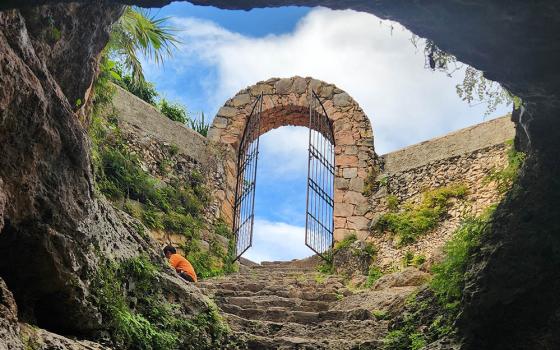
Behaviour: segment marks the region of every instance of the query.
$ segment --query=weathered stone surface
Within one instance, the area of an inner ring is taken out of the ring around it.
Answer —
[[[349,168],[344,168],[343,171],[343,177],[347,179],[351,179],[356,177],[358,174],[358,168],[356,167],[353,167]]]
[[[372,258],[366,250],[366,242],[358,240],[346,247],[338,249],[336,251],[333,258],[333,264],[335,267],[337,273],[346,276],[363,275],[367,275],[369,267],[372,262]]]
[[[341,107],[345,107],[351,104],[351,100],[350,96],[346,93],[341,93],[339,94],[334,95],[333,101],[335,106]]]
[[[276,93],[280,94],[284,94],[289,92],[291,88],[293,83],[292,79],[286,78],[282,79],[281,79],[276,82],[275,87]]]
[[[419,270],[413,267],[408,267],[401,271],[394,273],[388,274],[383,276],[378,280],[376,282],[372,288],[375,290],[380,290],[395,287],[420,286],[428,281],[431,276],[427,273]]]
[[[217,115],[220,116],[228,118],[234,117],[237,115],[238,111],[238,109],[232,107],[224,106],[218,110]]]
[[[235,96],[232,100],[232,104],[236,107],[243,106],[250,103],[251,99],[251,98],[250,94],[244,93],[246,94],[240,94]]]
[[[4,281],[0,277],[0,349],[13,350],[24,350],[24,345],[21,341],[20,332],[20,328],[18,322],[17,312],[18,312],[16,303],[12,294],[8,289]]]

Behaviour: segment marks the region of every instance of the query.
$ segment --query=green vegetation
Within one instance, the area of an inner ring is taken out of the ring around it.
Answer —
[[[504,169],[500,170],[495,169],[487,176],[486,181],[493,181],[497,183],[497,188],[500,193],[506,193],[512,186],[517,178],[520,169],[525,159],[526,155],[522,152],[516,151],[513,143],[513,139],[506,142],[510,146],[507,153],[508,159],[508,165]]]
[[[185,107],[179,103],[172,103],[165,99],[166,98],[161,98],[158,104],[158,107],[161,113],[171,120],[185,124],[189,119],[187,115],[187,112]]]
[[[403,246],[415,242],[419,236],[435,228],[447,212],[451,204],[450,198],[464,198],[468,191],[466,185],[457,185],[438,188],[424,193],[422,201],[418,205],[409,204],[405,204],[403,210],[396,212],[384,213],[373,228],[382,232],[387,230],[393,232],[397,237],[399,246]]]
[[[409,298],[405,306],[406,310],[399,321],[399,328],[390,332],[385,339],[383,350],[402,350],[421,349],[428,344],[454,332],[453,323],[459,312],[459,306],[465,283],[465,276],[474,251],[480,246],[482,237],[488,229],[496,206],[492,206],[479,216],[466,218],[458,229],[453,234],[453,238],[444,246],[445,257],[443,261],[432,268],[433,277],[428,288]]]
[[[374,167],[369,169],[366,179],[364,181],[364,188],[362,192],[364,196],[369,197],[382,186],[387,186],[387,177],[382,178],[380,181],[376,181],[376,177],[378,176],[379,170],[377,167]]]
[[[181,305],[168,302],[162,294],[158,279],[158,268],[145,257],[137,257],[125,261],[121,263],[109,262],[102,264],[93,281],[92,290],[103,319],[103,323],[115,347],[123,349],[185,349],[212,349],[219,348],[228,332],[215,307],[210,306],[209,309],[189,319],[180,313],[184,310]]]
[[[462,292],[464,285],[464,277],[473,251],[480,246],[480,241],[482,236],[489,226],[490,221],[496,206],[492,206],[481,215],[477,217],[469,217],[465,219],[459,228],[455,231],[451,240],[445,244],[444,249],[446,256],[444,260],[439,264],[435,265],[432,270],[433,276],[431,283],[431,287],[442,303],[449,307],[453,307],[458,304],[462,296]]]
[[[340,241],[335,243],[333,251],[335,252],[339,250],[347,248],[353,243],[357,240],[357,238],[356,234],[351,234],[347,236],[342,240]]]
[[[105,50],[107,57],[119,62],[122,64],[124,72],[130,74],[132,85],[143,85],[145,81],[139,54],[157,63],[161,63],[165,57],[171,55],[172,49],[177,45],[178,41],[174,33],[176,30],[168,25],[167,26],[168,18],[156,18],[149,15],[149,12],[135,7],[127,6],[122,16],[112,27],[108,45]]]
[[[388,209],[392,211],[396,211],[398,209],[399,201],[398,197],[394,195],[389,195],[386,197],[386,201]]]
[[[416,295],[412,295],[407,301],[405,307],[405,311],[398,319],[399,328],[395,329],[388,333],[383,342],[382,350],[418,350],[423,349],[426,345],[439,339],[453,332],[452,323],[456,316],[455,310],[446,309],[440,305],[431,291],[428,289],[420,292]]]
[[[190,128],[191,128],[200,134],[206,137],[208,135],[208,131],[210,127],[210,123],[206,123],[205,121],[205,117],[204,112],[201,112],[200,120],[199,118],[192,118],[192,116],[189,120],[189,124]]]
[[[379,267],[373,264],[372,264],[369,268],[366,282],[364,286],[368,288],[372,287],[375,282],[384,275],[383,274],[383,273]]]
[[[418,267],[423,264],[426,260],[426,258],[424,255],[420,254],[417,255],[410,251],[407,251],[403,257],[402,262],[403,267],[407,267],[411,266]]]
[[[142,169],[140,160],[121,137],[121,133],[115,118],[94,115],[90,133],[93,149],[93,163],[97,190],[112,201],[115,205],[143,223],[148,229],[164,231],[169,234],[178,234],[187,237],[186,244],[182,248],[201,278],[234,272],[233,257],[235,248],[231,232],[223,220],[217,221],[213,227],[207,228],[202,215],[203,209],[209,202],[209,196],[200,173],[193,171],[186,182],[172,177],[163,182]],[[230,246],[225,248],[215,239],[210,241],[209,249],[205,251],[200,247],[201,231],[206,230],[230,239]],[[143,226],[138,224],[138,232],[145,236]]]
[[[133,79],[131,74],[127,74],[123,72],[122,68],[117,67],[117,71],[119,76],[111,80],[121,87],[126,90],[148,103],[157,108],[157,99],[159,95],[153,83],[144,80],[142,84],[135,83]]]

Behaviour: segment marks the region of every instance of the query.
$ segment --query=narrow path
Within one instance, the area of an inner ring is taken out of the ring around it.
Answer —
[[[249,349],[379,349],[382,341],[388,331],[388,315],[392,314],[417,287],[411,286],[392,286],[390,282],[385,285],[380,285],[374,290],[353,291],[348,289],[340,276],[326,276],[317,272],[313,264],[303,264],[299,261],[266,263],[262,265],[242,266],[241,272],[223,277],[207,280],[198,284],[208,296],[214,299],[221,310],[231,329],[237,336],[246,339]]]

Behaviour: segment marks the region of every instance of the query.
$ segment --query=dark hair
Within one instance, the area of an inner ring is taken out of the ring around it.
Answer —
[[[163,250],[164,254],[168,253],[168,252],[172,254],[175,254],[176,253],[176,249],[172,246],[170,245],[166,245],[168,246],[165,246]]]

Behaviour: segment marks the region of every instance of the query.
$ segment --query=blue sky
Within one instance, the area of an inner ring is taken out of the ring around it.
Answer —
[[[490,117],[484,117],[485,105],[469,106],[456,95],[455,85],[462,80],[462,68],[451,77],[425,69],[422,47],[416,48],[411,42],[412,34],[398,24],[380,20],[373,15],[351,11],[334,11],[323,8],[299,8],[295,7],[244,11],[225,11],[210,7],[201,7],[181,2],[151,12],[159,17],[169,16],[182,41],[173,56],[162,66],[145,63],[146,76],[166,98],[184,103],[193,114],[204,111],[206,116],[212,118],[221,105],[238,91],[259,81],[274,77],[309,76],[329,82],[348,92],[362,107],[372,122],[376,152],[382,154],[507,113],[511,107],[502,106]],[[266,133],[261,137],[256,199],[256,224],[253,246],[245,256],[256,261],[300,258],[312,254],[304,245],[307,129],[298,127],[283,127]]]

